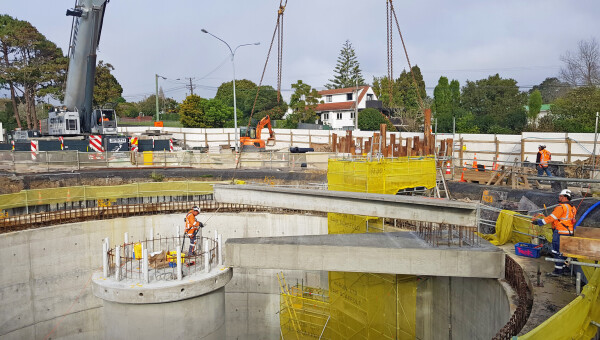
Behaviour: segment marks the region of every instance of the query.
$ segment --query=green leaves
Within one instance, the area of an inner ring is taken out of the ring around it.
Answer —
[[[371,131],[380,131],[380,124],[386,124],[389,131],[396,131],[396,129],[390,121],[379,111],[370,107],[359,112],[358,119],[358,126],[360,130]]]
[[[302,82],[302,80],[298,80],[296,84],[292,84],[291,87],[295,90],[290,99],[290,107],[293,111],[294,115],[292,119],[298,122],[309,123],[314,123],[317,118],[316,109],[317,105],[322,101],[319,100],[321,96],[316,89],[313,88],[309,85]]]
[[[596,112],[600,111],[600,89],[593,87],[579,87],[571,90],[563,97],[556,99],[550,110],[554,125],[554,131],[575,132],[594,132],[595,122],[595,116]]]
[[[234,113],[233,108],[227,106],[217,99],[204,99],[196,95],[190,95],[182,102],[179,108],[179,113],[181,122],[184,127],[209,128],[221,128],[226,126],[228,121],[233,120]]]
[[[329,80],[330,83],[324,86],[328,89],[333,89],[348,88],[357,86],[357,81],[359,86],[364,85],[365,81],[362,76],[359,64],[353,47],[349,40],[346,40],[341,50],[337,60],[337,64],[334,70],[334,78]]]
[[[115,103],[120,99],[123,91],[122,87],[117,80],[111,73],[115,68],[109,63],[105,63],[101,60],[96,67],[96,71],[94,91],[94,96],[93,105],[103,105],[107,103]]]

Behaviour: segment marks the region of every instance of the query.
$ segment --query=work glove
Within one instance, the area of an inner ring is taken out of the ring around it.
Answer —
[[[542,226],[546,224],[543,219],[539,219],[535,221],[536,224],[540,226]]]

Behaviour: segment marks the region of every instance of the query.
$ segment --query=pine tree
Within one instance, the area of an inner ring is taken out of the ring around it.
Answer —
[[[335,73],[334,78],[329,80],[330,83],[325,85],[326,89],[334,89],[355,87],[358,79],[358,86],[366,84],[362,76],[359,64],[353,47],[349,40],[346,40],[340,52],[334,72]]]

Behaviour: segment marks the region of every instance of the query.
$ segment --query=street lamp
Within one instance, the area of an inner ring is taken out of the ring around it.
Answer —
[[[235,67],[234,60],[235,54],[238,48],[243,46],[256,45],[260,45],[260,42],[244,44],[239,45],[234,49],[232,50],[229,44],[222,39],[209,32],[205,29],[201,29],[202,32],[210,35],[224,43],[229,49],[231,54],[231,58],[233,71],[233,83],[234,117],[235,151],[238,152],[239,148],[238,144],[239,142],[237,122],[237,109],[236,102],[235,81]]]
[[[158,79],[159,77],[163,79],[163,80],[167,80],[169,78],[155,74],[155,78],[156,92],[155,97],[156,95],[156,121],[158,121],[160,120],[159,115],[159,111],[158,88]],[[163,101],[163,110],[164,108],[164,99]],[[174,80],[180,80],[180,78],[178,78]]]

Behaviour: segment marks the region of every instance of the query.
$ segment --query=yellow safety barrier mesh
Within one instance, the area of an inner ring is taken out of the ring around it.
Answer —
[[[433,188],[436,184],[436,175],[435,160],[432,158],[406,158],[386,159],[369,162],[365,160],[346,160],[330,159],[328,163],[328,190],[374,193],[387,194],[395,194],[400,190],[408,188],[420,187]]]
[[[305,293],[281,295],[280,321],[283,339],[301,339],[318,338],[337,339],[414,339],[416,335],[416,305],[417,281],[415,276],[382,274],[336,272],[329,272],[329,294],[325,299],[308,299]],[[328,160],[328,190],[375,193],[384,194],[396,194],[399,190],[416,187],[433,188],[436,184],[435,162],[433,158],[404,158],[400,159],[387,159],[369,162],[365,160]],[[380,232],[384,231],[383,219],[374,217],[328,213],[328,234]],[[304,291],[310,288],[304,286]]]
[[[114,186],[82,186],[55,188],[24,190],[18,193],[0,195],[0,210],[20,207],[81,201],[90,200],[114,200],[120,198],[145,197],[158,196],[174,196],[197,195],[209,194],[213,192],[213,184],[220,182],[209,182],[192,181],[188,182],[158,182],[138,183]]]
[[[477,234],[495,245],[502,245],[508,242],[516,243],[521,242],[531,243],[531,237],[522,233],[541,236],[545,238],[548,242],[552,242],[552,229],[548,226],[544,226],[542,227],[532,224],[530,219],[520,216],[516,216],[516,212],[508,210],[502,210],[499,215],[495,225],[496,233],[494,234]]]
[[[600,323],[600,301],[599,297],[600,287],[600,268],[593,269],[593,274],[587,285],[583,289],[581,295],[576,298],[570,303],[547,320],[528,333],[517,338],[522,340],[569,339],[591,339],[597,332],[598,328],[590,322]]]

